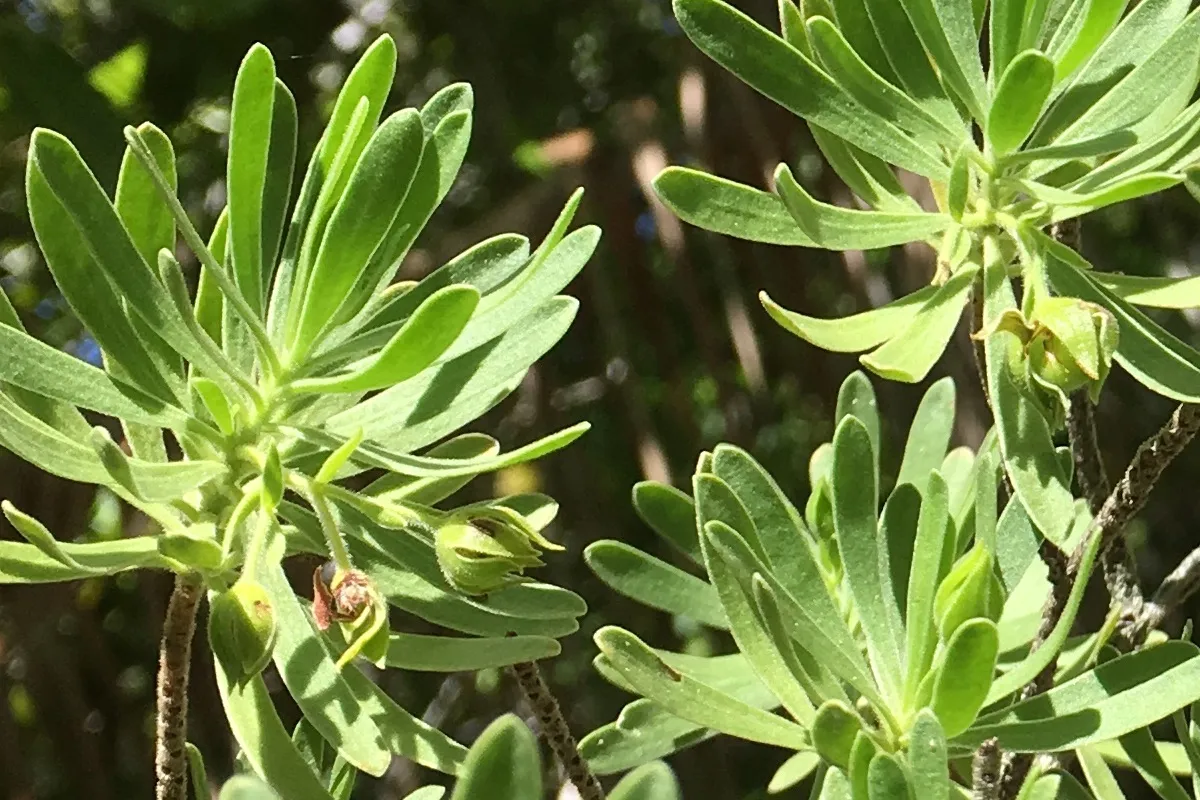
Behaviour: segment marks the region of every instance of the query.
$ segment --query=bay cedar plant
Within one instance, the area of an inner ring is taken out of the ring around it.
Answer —
[[[514,390],[529,367],[563,335],[577,311],[577,300],[558,294],[584,266],[600,239],[596,227],[570,228],[580,199],[576,193],[537,248],[514,233],[487,239],[419,280],[393,283],[397,267],[455,180],[471,135],[471,87],[454,83],[420,107],[385,112],[395,73],[396,44],[386,35],[371,46],[349,74],[305,172],[296,172],[297,111],[266,47],[254,45],[240,66],[232,94],[225,212],[203,239],[176,198],[176,158],[169,138],[151,123],[125,129],[127,145],[114,197],[106,194],[70,140],[40,128],[30,138],[26,190],[33,228],[57,287],[104,353],[100,369],[30,337],[0,292],[0,446],[49,473],[110,490],[154,523],[155,534],[98,543],[64,540],[6,501],[2,511],[27,542],[0,542],[0,583],[62,582],[148,568],[176,574],[160,658],[157,765],[159,798],[184,798],[187,667],[197,604],[208,596],[208,630],[222,703],[245,765],[271,792],[290,799],[349,798],[358,772],[381,776],[396,755],[453,775],[472,760],[465,747],[396,704],[359,666],[456,672],[538,660],[559,653],[558,638],[575,631],[585,603],[570,590],[538,582],[529,574],[556,545],[541,533],[558,509],[547,495],[525,494],[460,505],[448,499],[473,477],[535,459],[565,446],[585,431],[584,423],[508,451],[489,435],[460,431]],[[304,718],[294,731],[285,730],[261,675],[271,662]],[[281,562],[295,553],[319,556],[312,599],[291,589]],[[389,611],[421,617],[449,635],[392,633]],[[178,236],[202,265],[193,292],[175,255]],[[454,797],[492,797],[464,787]]]
[[[723,0],[673,0],[680,28],[701,51],[760,93],[804,119],[820,153],[855,197],[851,208],[816,199],[785,163],[778,166],[769,192],[686,167],[669,167],[654,182],[660,197],[684,222],[757,243],[835,250],[872,250],[925,241],[938,256],[928,286],[879,308],[841,319],[806,317],[762,294],[765,309],[781,326],[819,348],[854,354],[879,379],[924,382],[965,317],[995,424],[977,451],[949,449],[955,390],[945,379],[932,385],[917,411],[897,473],[880,469],[880,416],[867,375],[855,372],[841,388],[834,438],[812,455],[807,502],[793,504],[783,489],[794,476],[772,476],[737,446],[721,445],[700,456],[689,495],[661,484],[639,484],[633,498],[640,516],[678,552],[677,566],[613,540],[591,545],[586,559],[602,581],[635,600],[731,634],[737,652],[708,658],[656,649],[625,629],[605,626],[596,634],[598,671],[639,698],[580,745],[598,773],[619,772],[722,733],[793,751],[766,788],[781,792],[813,775],[812,798],[860,800],[1123,797],[1109,766],[1134,767],[1162,798],[1188,797],[1175,775],[1198,774],[1200,742],[1194,720],[1200,648],[1156,630],[1195,584],[1196,565],[1186,560],[1152,598],[1142,598],[1121,535],[1165,467],[1200,427],[1200,352],[1167,331],[1143,310],[1200,306],[1200,279],[1135,277],[1098,271],[1078,252],[1078,220],[1096,209],[1184,185],[1200,198],[1200,11],[1184,0],[778,0],[778,29],[770,30]],[[1092,410],[1112,369],[1182,404],[1111,489],[1098,454]],[[1112,605],[1099,630],[1072,636],[1085,585],[1102,562]],[[1178,741],[1156,743],[1148,727],[1172,716]],[[927,183],[926,205],[905,191],[899,172]]]

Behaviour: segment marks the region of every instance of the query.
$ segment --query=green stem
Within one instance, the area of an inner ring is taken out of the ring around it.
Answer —
[[[347,547],[334,518],[328,503],[320,487],[313,482],[304,481],[304,491],[317,516],[330,548],[332,558],[339,570],[348,571],[353,568]]]
[[[247,484],[243,491],[242,497],[238,501],[230,515],[225,528],[222,541],[223,558],[227,558],[232,550],[233,543],[236,537],[238,529],[259,502],[259,496],[261,492],[261,482],[256,479]]]

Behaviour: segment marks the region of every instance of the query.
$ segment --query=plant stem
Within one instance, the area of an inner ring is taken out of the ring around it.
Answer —
[[[197,608],[202,592],[202,584],[195,574],[180,574],[176,576],[164,623],[160,646],[156,706],[156,800],[186,800],[187,755],[186,751],[189,668]]]
[[[1002,756],[997,739],[992,737],[981,744],[974,755],[972,766],[972,800],[995,800],[999,797],[1000,785],[1001,760]]]
[[[512,665],[511,670],[525,696],[541,725],[541,731],[567,776],[578,792],[581,800],[604,800],[605,796],[603,789],[581,754],[556,698],[543,678],[537,663],[532,661]]]
[[[1072,395],[1067,420],[1077,480],[1092,513],[1099,514],[1111,490],[1099,449],[1092,403],[1084,390]],[[1123,535],[1116,535],[1108,549],[1101,556],[1105,582],[1112,600],[1121,606],[1125,626],[1140,614],[1144,602],[1138,581],[1136,566]]]

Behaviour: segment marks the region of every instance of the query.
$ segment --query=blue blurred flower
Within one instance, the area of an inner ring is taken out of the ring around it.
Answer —
[[[656,228],[655,221],[651,212],[647,210],[642,212],[637,218],[635,222],[635,232],[638,237],[645,241],[651,241],[655,238],[656,232]]]
[[[82,360],[94,366],[98,367],[102,366],[102,356],[100,348],[96,340],[89,335],[85,334],[81,339],[77,341],[74,347],[75,355]]]

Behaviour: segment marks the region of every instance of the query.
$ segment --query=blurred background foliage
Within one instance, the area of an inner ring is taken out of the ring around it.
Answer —
[[[686,483],[700,450],[728,440],[751,450],[801,504],[807,492],[807,458],[829,436],[837,387],[855,363],[852,357],[821,352],[773,326],[756,301],[761,288],[790,308],[821,316],[848,315],[921,287],[931,277],[933,254],[923,246],[841,254],[753,245],[682,227],[654,198],[649,181],[668,163],[692,165],[763,187],[777,162],[786,160],[820,197],[845,204],[853,199],[823,163],[804,125],[705,61],[680,33],[664,0],[0,0],[0,283],[36,333],[89,361],[99,353],[52,289],[24,213],[23,165],[31,129],[41,124],[69,135],[109,189],[115,182],[124,124],[149,119],[169,132],[176,144],[184,203],[205,232],[222,206],[229,93],[240,58],[255,40],[269,45],[300,106],[302,155],[307,158],[347,68],[374,37],[388,31],[399,43],[400,65],[389,108],[417,105],[450,81],[469,80],[476,92],[475,138],[458,182],[403,267],[403,278],[417,278],[479,239],[509,230],[540,238],[573,187],[587,188],[581,217],[605,230],[600,252],[568,292],[582,299],[581,314],[563,341],[529,375],[517,394],[484,420],[485,429],[514,445],[583,418],[595,426],[583,440],[535,466],[476,481],[468,494],[546,490],[563,505],[552,534],[570,550],[549,560],[546,579],[583,593],[592,611],[546,671],[579,734],[613,719],[628,697],[592,672],[592,631],[614,621],[655,643],[715,654],[732,648],[725,636],[618,598],[593,578],[580,557],[586,543],[616,537],[672,560],[632,513],[628,492],[638,479]],[[165,576],[133,575],[50,587],[0,587],[0,799],[147,797],[152,791],[152,713],[156,644],[169,585]],[[1200,263],[1200,209],[1181,188],[1089,217],[1084,251],[1101,268],[1136,274],[1180,274]],[[44,475],[0,452],[0,492],[65,538],[90,539],[143,534],[146,525],[105,494]],[[508,677],[497,673],[432,676],[398,672],[379,679],[406,706],[468,743],[501,711],[520,706]],[[1169,473],[1134,536],[1144,580],[1156,583],[1193,543],[1200,514],[1194,491],[1200,456],[1194,449]],[[755,798],[786,753],[718,738],[673,757],[687,797]],[[1116,374],[1098,412],[1109,470],[1119,470],[1171,408]],[[217,777],[231,773],[234,757],[205,648],[196,648],[190,730]],[[964,330],[929,379],[950,373],[959,383],[958,444],[977,445],[988,423]],[[883,462],[894,470],[921,388],[876,382],[889,430]],[[428,776],[399,759],[383,780],[360,782],[360,798],[401,798]],[[1200,312],[1163,317],[1176,334],[1200,344]],[[774,0],[741,0],[735,4],[773,26]],[[414,621],[396,618],[393,627],[414,630]],[[312,565],[297,566],[298,586]]]

